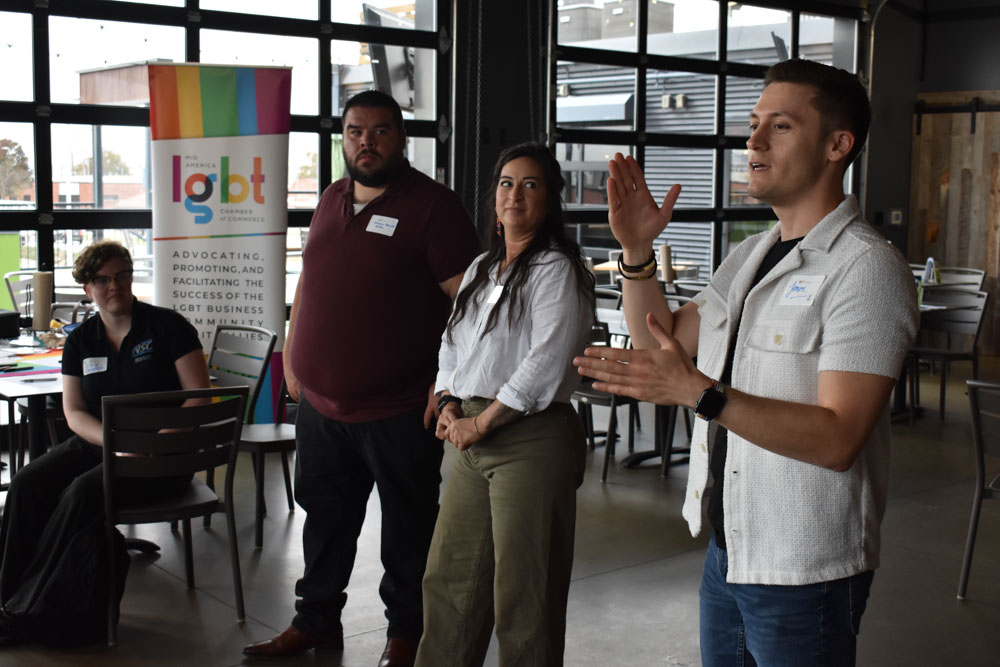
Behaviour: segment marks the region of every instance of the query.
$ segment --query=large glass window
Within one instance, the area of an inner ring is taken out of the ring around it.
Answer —
[[[0,252],[0,265],[8,270],[22,267],[64,270],[83,246],[99,238],[120,238],[139,258],[147,256],[151,213],[148,61],[198,61],[212,65],[292,66],[291,125],[288,142],[289,271],[294,272],[309,220],[324,187],[345,174],[339,141],[341,107],[352,93],[374,87],[396,96],[403,107],[407,128],[407,156],[418,170],[447,182],[450,155],[446,131],[439,140],[439,126],[449,128],[451,72],[438,70],[438,43],[453,31],[449,0],[417,0],[408,4],[393,0],[129,0],[80,3],[34,3],[32,11],[0,11],[2,85],[0,89],[0,231],[10,231]],[[48,74],[49,90],[34,90],[39,71]],[[37,34],[49,47],[36,54],[33,44]]]
[[[773,211],[747,193],[749,115],[763,89],[763,79],[768,66],[796,55],[856,71],[858,10],[845,8],[840,15],[797,14],[798,2],[771,1],[760,5],[712,0],[600,0],[578,3],[567,0],[557,3],[553,20],[557,21],[559,60],[550,63],[554,80],[556,148],[568,181],[565,197],[571,221],[578,223],[577,238],[597,259],[614,243],[607,225],[600,222],[599,210],[606,208],[607,165],[584,157],[580,149],[603,146],[614,140],[631,147],[643,169],[652,195],[659,203],[674,183],[683,186],[672,221],[656,243],[671,245],[673,261],[706,279],[718,261],[747,233],[773,224]],[[634,27],[617,34],[596,18],[610,15],[636,21]],[[646,21],[635,12],[645,2]],[[839,12],[828,4],[823,11]]]

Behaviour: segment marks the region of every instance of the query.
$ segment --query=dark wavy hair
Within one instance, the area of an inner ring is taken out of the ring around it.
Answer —
[[[766,72],[764,86],[779,82],[799,84],[813,87],[817,94],[810,101],[820,114],[823,132],[829,133],[838,130],[849,130],[856,141],[843,164],[845,170],[861,151],[865,143],[871,120],[871,109],[867,93],[857,76],[844,70],[816,62],[802,59],[791,59],[772,65]]]
[[[513,160],[526,157],[534,161],[541,169],[546,188],[547,210],[545,218],[530,243],[505,270],[504,290],[490,312],[483,332],[484,336],[496,326],[498,317],[504,304],[509,302],[508,325],[524,315],[526,301],[524,292],[530,268],[541,254],[551,249],[563,254],[569,261],[576,278],[578,292],[591,309],[595,309],[594,276],[586,266],[578,244],[566,234],[562,194],[565,184],[559,164],[546,145],[535,143],[523,143],[505,149],[499,157],[493,171],[491,187],[485,199],[486,220],[496,218],[495,201],[496,193],[503,167]],[[467,315],[472,297],[488,283],[490,275],[507,256],[503,233],[497,235],[489,224],[484,244],[488,247],[485,258],[478,263],[471,281],[457,294],[454,310],[448,326],[448,335],[451,342],[453,327]]]
[[[87,246],[75,260],[72,275],[77,284],[86,285],[96,278],[98,272],[105,263],[114,259],[123,259],[132,267],[132,259],[128,250],[122,245],[116,241],[110,240],[102,240]]]

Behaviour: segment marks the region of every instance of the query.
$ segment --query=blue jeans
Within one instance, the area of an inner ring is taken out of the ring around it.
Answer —
[[[727,584],[728,553],[718,549],[713,536],[707,551],[700,593],[700,636],[703,667],[744,667],[758,665],[762,667],[847,667],[855,665],[856,638],[871,586],[873,570],[842,579],[798,586]]]

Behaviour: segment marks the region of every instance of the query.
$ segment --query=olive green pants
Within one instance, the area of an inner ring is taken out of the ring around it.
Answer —
[[[573,558],[577,488],[582,481],[586,449],[580,419],[569,404],[552,404],[548,409],[505,425],[460,454],[445,487],[423,581],[424,631],[417,655],[417,667],[469,667],[483,664],[495,622],[500,667],[563,665],[567,601]],[[473,416],[489,405],[486,401],[464,401],[464,416]]]

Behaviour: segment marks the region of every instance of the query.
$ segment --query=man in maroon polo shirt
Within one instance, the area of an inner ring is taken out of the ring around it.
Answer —
[[[406,140],[400,107],[389,95],[368,90],[351,98],[344,107],[344,159],[350,176],[328,186],[314,214],[284,348],[286,380],[291,394],[300,401],[297,423],[296,500],[307,513],[303,534],[305,573],[296,586],[296,614],[289,628],[273,639],[249,645],[243,650],[248,656],[275,657],[293,655],[314,648],[343,649],[341,614],[370,491],[377,484],[382,510],[381,558],[385,571],[380,588],[388,620],[388,640],[379,667],[411,666],[422,630],[421,580],[438,509],[442,443],[433,436],[435,405],[432,390],[441,335],[463,272],[480,249],[475,230],[457,195],[411,167],[403,155]]]

